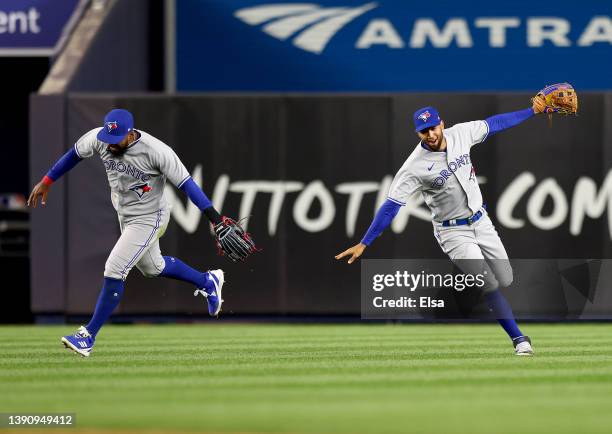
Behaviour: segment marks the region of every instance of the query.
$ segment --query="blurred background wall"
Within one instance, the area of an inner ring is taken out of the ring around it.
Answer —
[[[481,1],[441,1],[431,4],[386,0],[373,2],[345,0],[293,3],[271,0],[81,1],[7,0],[0,5],[0,51],[6,98],[0,123],[9,168],[1,172],[0,267],[9,278],[2,285],[10,299],[1,304],[3,322],[25,321],[48,314],[86,314],[95,302],[106,257],[118,233],[101,162],[92,158],[55,185],[47,208],[28,214],[23,202],[31,187],[82,133],[98,125],[107,110],[120,105],[135,112],[137,127],[149,131],[174,147],[196,179],[227,214],[249,218],[248,226],[265,250],[242,268],[225,263],[236,289],[227,307],[236,313],[285,314],[358,314],[358,272],[333,263],[332,255],[361,238],[392,177],[417,141],[409,125],[412,112],[421,105],[438,105],[448,125],[526,107],[532,94],[544,85],[560,81],[573,82],[582,97],[579,118],[555,119],[551,129],[543,117],[490,139],[472,153],[483,192],[504,243],[512,257],[610,258],[610,165],[612,5],[601,1],[561,2],[553,15],[547,5],[522,0],[502,5]],[[367,253],[372,257],[443,257],[433,237],[425,208],[417,197]],[[223,263],[215,255],[208,228],[177,190],[168,189],[177,198],[173,222],[162,242],[163,250],[204,268]],[[200,313],[183,284],[147,281],[133,272],[121,314]]]
[[[0,305],[0,322],[31,322],[31,268],[30,253],[37,238],[30,230],[30,214],[25,204],[34,179],[29,161],[31,154],[54,148],[60,154],[69,146],[51,132],[64,126],[57,123],[63,112],[54,106],[52,114],[36,125],[30,125],[30,110],[35,108],[30,102],[30,93],[47,92],[51,101],[60,100],[71,90],[93,91],[114,90],[162,91],[164,87],[164,50],[158,48],[164,45],[164,1],[110,1],[67,0],[59,2],[48,0],[6,0],[0,3],[0,68],[2,72],[4,104],[0,105],[0,130],[4,147],[2,161],[9,162],[0,173],[0,272],[6,278],[0,285],[6,297]],[[47,138],[41,149],[30,150],[30,132],[38,133]],[[57,222],[50,218],[50,225],[44,230],[48,233],[57,231]],[[131,65],[126,61],[133,52],[136,59]],[[47,90],[42,89],[45,80]],[[32,275],[39,275],[33,269]]]

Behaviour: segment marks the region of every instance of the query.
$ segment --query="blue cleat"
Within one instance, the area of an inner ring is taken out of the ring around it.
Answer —
[[[83,326],[81,326],[74,335],[65,336],[61,338],[61,342],[65,345],[66,348],[71,350],[84,357],[89,357],[93,349],[95,338],[91,336],[87,329]]]
[[[216,270],[212,270],[208,272],[208,281],[205,287],[196,289],[194,296],[201,294],[206,298],[208,305],[209,316],[218,316],[223,302],[222,295],[222,289],[224,282],[224,272],[219,269]]]

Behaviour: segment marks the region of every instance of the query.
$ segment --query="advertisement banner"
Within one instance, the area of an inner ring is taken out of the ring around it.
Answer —
[[[0,4],[0,56],[54,56],[61,47],[87,4],[89,0],[3,0]]]
[[[197,184],[201,185],[221,214],[245,219],[244,224],[262,250],[243,263],[235,263],[217,255],[208,220],[175,186],[167,185],[166,196],[172,204],[171,222],[160,242],[162,254],[175,256],[199,270],[222,268],[227,272],[226,314],[279,314],[360,315],[360,267],[335,260],[334,256],[360,241],[388,192],[392,178],[419,141],[410,121],[415,109],[429,104],[438,107],[447,126],[525,107],[529,94],[495,94],[463,95],[425,94],[421,95],[267,96],[138,96],[122,97],[71,95],[68,101],[67,147],[86,132],[100,124],[107,110],[116,107],[128,108],[135,116],[135,126],[161,139],[176,151]],[[581,98],[582,110],[579,117],[554,117],[551,128],[544,114],[491,137],[471,149],[471,159],[490,217],[510,258],[551,260],[555,259],[612,258],[612,138],[608,125],[612,124],[612,112],[600,109],[612,106],[612,95],[588,94]],[[66,178],[66,246],[50,245],[48,255],[66,254],[66,310],[70,313],[87,313],[95,303],[107,258],[120,234],[117,216],[112,206],[104,165],[96,155],[80,163]],[[362,259],[438,259],[448,261],[435,236],[430,213],[420,194],[410,198],[388,229],[368,247]],[[119,313],[206,313],[205,301],[194,299],[190,285],[167,279],[149,279],[134,268],[127,279],[127,290]],[[578,312],[571,303],[589,304],[588,294],[578,301],[579,292],[540,291],[536,285],[524,292],[509,291],[507,295],[520,317],[552,309],[551,318]],[[612,316],[612,299],[597,289],[597,314]],[[33,237],[49,232],[42,219],[33,230]],[[585,131],[599,132],[587,139]],[[530,293],[526,303],[520,297]]]
[[[313,2],[288,2],[280,0],[182,0],[176,2],[176,84],[179,91],[444,91],[484,91],[516,90],[532,92],[554,82],[569,81],[579,90],[612,89],[612,5],[607,1],[585,0],[578,3],[568,0],[553,3],[522,0],[507,2],[441,0],[434,3],[397,0],[321,0]],[[595,58],[597,66],[591,67]]]

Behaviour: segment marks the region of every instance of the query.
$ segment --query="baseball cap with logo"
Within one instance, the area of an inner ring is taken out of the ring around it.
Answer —
[[[418,109],[414,114],[413,117],[416,132],[419,132],[427,128],[433,127],[439,125],[441,121],[438,111],[433,107],[429,106]]]
[[[97,135],[98,140],[108,144],[116,144],[122,141],[125,137],[133,128],[133,116],[129,111],[122,109],[112,109],[105,117],[103,126]]]

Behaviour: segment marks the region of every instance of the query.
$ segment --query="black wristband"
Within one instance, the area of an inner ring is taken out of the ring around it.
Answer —
[[[204,214],[214,226],[222,222],[222,218],[221,216],[212,205],[203,211]]]

